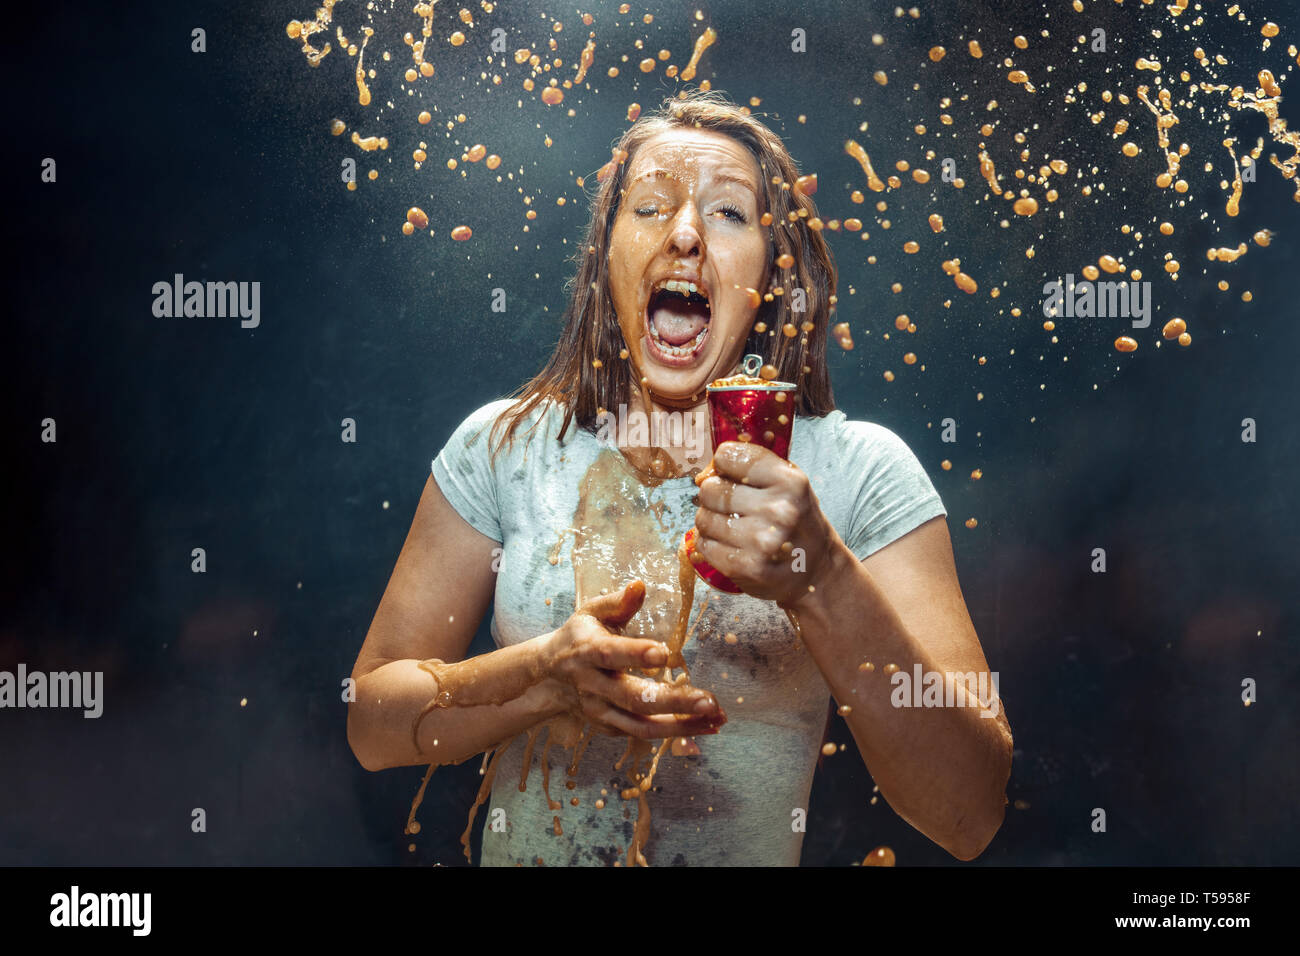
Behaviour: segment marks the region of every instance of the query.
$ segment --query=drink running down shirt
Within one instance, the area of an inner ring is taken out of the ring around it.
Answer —
[[[662,756],[650,794],[651,836],[643,851],[650,865],[798,865],[804,832],[792,828],[796,809],[806,810],[830,698],[826,683],[776,603],[722,593],[697,580],[690,620],[693,631],[682,650],[694,686],[713,692],[729,717],[719,734],[696,737],[700,756]],[[646,603],[623,632],[668,641],[680,604],[677,550],[697,511],[695,483],[686,475],[649,488],[634,479],[618,452],[572,424],[563,444],[556,441],[562,414],[552,403],[534,409],[490,464],[490,427],[513,402],[505,399],[485,404],[461,422],[431,465],[434,478],[449,504],[475,529],[502,545],[490,631],[498,648],[516,644],[559,628],[575,609],[574,519],[589,468],[604,456],[592,474],[623,474],[616,482],[590,482],[589,489],[612,500],[586,502],[585,512],[619,516],[602,530],[609,538],[615,528],[647,557],[637,565],[662,570],[647,581]],[[593,734],[573,778],[566,775],[573,751],[546,746],[543,730],[534,748],[526,793],[519,791],[527,733],[519,735],[499,757],[484,821],[482,865],[610,865],[627,857],[638,801],[620,799],[629,767],[613,769],[627,748],[627,738]],[[823,417],[796,417],[789,459],[806,473],[826,517],[859,560],[946,511],[924,468],[902,439],[883,426],[847,418],[838,409]],[[586,540],[587,563],[607,560],[628,547]],[[552,811],[542,790],[542,751],[550,766],[550,795],[561,807]],[[505,810],[505,830],[491,830],[493,810]],[[526,433],[543,416],[531,439]]]

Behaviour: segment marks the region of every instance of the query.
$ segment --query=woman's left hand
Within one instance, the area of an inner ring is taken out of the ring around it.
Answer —
[[[695,549],[702,559],[725,575],[749,595],[788,606],[805,596],[827,564],[837,533],[826,519],[804,471],[760,445],[731,441],[719,445],[709,466],[695,479],[700,490]]]

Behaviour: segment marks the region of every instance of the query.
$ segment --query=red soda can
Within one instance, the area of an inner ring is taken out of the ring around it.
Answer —
[[[744,375],[718,381],[707,386],[707,398],[710,411],[711,436],[714,450],[721,444],[728,441],[753,442],[769,449],[788,461],[795,411],[797,386],[790,383],[770,381]],[[692,527],[685,535],[685,547],[697,574],[714,588],[729,593],[743,593],[737,585],[694,553],[696,530]]]

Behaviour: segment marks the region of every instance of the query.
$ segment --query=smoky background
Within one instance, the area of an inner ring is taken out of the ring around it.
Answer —
[[[1251,84],[1258,68],[1285,69],[1300,23],[1284,2],[1245,4],[1250,26],[1206,9],[1206,26],[1186,32],[1155,4],[947,2],[896,18],[892,3],[755,3],[589,5],[599,46],[588,84],[552,108],[522,90],[512,51],[554,37],[570,78],[587,31],[571,7],[502,1],[453,49],[454,10],[438,4],[422,101],[401,91],[408,53],[399,36],[419,23],[400,3],[368,49],[373,106],[357,107],[352,61],[337,48],[312,71],[284,28],[314,4],[138,4],[126,12],[57,2],[16,12],[8,237],[3,568],[0,577],[0,668],[104,670],[104,717],[85,721],[79,711],[0,710],[0,865],[251,864],[464,864],[458,840],[478,782],[478,760],[435,772],[420,811],[415,853],[402,829],[423,768],[367,774],[347,749],[342,689],[406,534],[432,459],[463,416],[533,375],[553,346],[587,212],[585,197],[635,101],[648,110],[678,85],[635,64],[663,47],[680,67],[705,24],[720,33],[698,74],[763,116],[818,185],[823,219],[860,216],[871,240],[827,232],[841,272],[837,320],[851,323],[856,349],[829,348],[835,397],[846,414],[893,428],[920,457],[945,502],[961,584],[1016,737],[1004,828],[976,865],[1294,864],[1297,860],[1296,660],[1297,266],[1294,187],[1263,163],[1235,221],[1223,216],[1221,127],[1183,112],[1172,142],[1189,142],[1187,208],[1151,184],[1163,167],[1151,114],[1137,101],[1094,126],[1095,91],[1154,82],[1132,62],[1152,55],[1198,77],[1194,46],[1227,56],[1221,82]],[[839,717],[829,735],[850,749],[821,762],[810,800],[804,865],[846,865],[887,844],[903,866],[954,862],[880,801]],[[1153,283],[1152,328],[1133,332],[1123,320],[1058,320],[1058,345],[1041,328],[1042,286],[1106,253],[1121,254]],[[1006,184],[1023,126],[1035,169],[1046,153],[1071,162],[1061,201],[1024,220],[984,197],[975,144],[986,141]],[[151,287],[178,274],[204,281],[261,281],[261,321],[154,318]],[[933,177],[877,196],[842,144],[861,141],[883,178],[901,158]],[[1262,227],[1277,232],[1272,245],[1202,274],[1208,246],[1234,246]],[[388,152],[363,153],[328,132],[331,119],[393,141]],[[443,166],[473,142],[504,158],[499,170]],[[1188,320],[1191,348],[1153,342],[1171,316]],[[1261,135],[1270,144],[1262,115],[1237,117],[1238,153]],[[436,237],[400,235],[406,208],[428,211]],[[957,255],[980,293],[960,293],[938,263]],[[1072,172],[1095,164],[1105,195],[1081,198]],[[485,64],[491,28],[508,30],[506,64]],[[1108,31],[1105,57],[1071,50],[1095,26]],[[1159,267],[1163,248],[1178,249],[1184,275],[1174,284]],[[1006,80],[1005,55],[1039,87],[1031,96]],[[965,190],[938,181],[941,156],[955,157]],[[344,1],[335,18],[359,37],[360,7]],[[342,188],[339,161],[358,157],[358,190]],[[1257,26],[1270,18],[1284,29],[1264,55]],[[1094,91],[1066,110],[1062,90],[1081,81]],[[408,158],[418,139],[429,142],[429,163],[415,172]],[[39,182],[43,157],[58,160],[57,184]],[[807,30],[808,53],[790,53],[791,29]],[[944,417],[959,423],[956,445],[938,440]],[[1134,334],[1140,350],[1120,356],[1109,343]],[[344,417],[357,420],[357,444],[339,442]],[[1257,681],[1259,702],[1242,707],[1244,677]],[[1148,234],[1142,249],[1118,230],[1126,222]],[[1256,444],[1239,440],[1244,417],[1259,423]],[[39,441],[45,417],[57,420],[58,443]],[[190,572],[193,547],[206,549],[207,573]],[[206,30],[207,53],[190,52],[192,28]],[[1107,832],[1091,832],[1092,808],[1107,810]],[[1167,217],[1179,230],[1162,243],[1153,224]],[[446,238],[460,222],[475,229],[467,244]],[[506,289],[507,312],[490,311],[492,289]],[[1089,571],[1096,547],[1106,548],[1107,573]],[[491,649],[486,617],[470,653]],[[900,312],[918,324],[915,336],[893,329]],[[463,111],[469,120],[445,138],[445,119]],[[1119,156],[1125,137],[1144,149],[1133,161]],[[437,103],[433,124],[418,127],[414,114]],[[207,832],[191,832],[191,810],[202,807]],[[1115,141],[1109,127],[1123,114],[1131,131]],[[938,211],[947,231],[931,234],[925,216]],[[1001,118],[996,136],[979,137],[979,124]]]

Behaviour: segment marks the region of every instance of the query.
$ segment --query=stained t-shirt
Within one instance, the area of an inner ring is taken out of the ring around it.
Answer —
[[[648,796],[652,830],[643,854],[651,865],[799,865],[804,826],[817,826],[807,804],[831,696],[825,680],[776,603],[722,592],[698,582],[690,619],[696,630],[681,650],[694,685],[714,693],[729,718],[718,734],[695,737],[699,756],[663,755]],[[558,629],[576,609],[571,527],[584,474],[600,454],[616,454],[594,434],[571,425],[562,444],[555,440],[563,413],[553,404],[534,409],[491,463],[490,427],[511,402],[503,399],[480,407],[459,425],[432,464],[433,477],[450,505],[476,530],[501,544],[491,633],[498,647],[516,644]],[[518,791],[527,734],[522,734],[497,757],[498,770],[484,820],[482,865],[608,865],[627,858],[638,802],[619,798],[631,781],[614,766],[627,749],[627,738],[593,734],[572,779],[566,773],[574,751],[549,748],[550,792],[562,809],[551,810],[543,793],[540,764],[546,732],[540,733],[525,793]],[[824,514],[851,551],[862,559],[947,510],[921,464],[901,438],[880,424],[852,420],[837,409],[823,417],[796,417],[789,459],[806,473]],[[673,562],[684,533],[695,524],[698,488],[686,475],[651,488],[637,484],[638,506],[654,511],[665,557]],[[539,417],[544,418],[530,439],[524,435]]]

